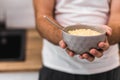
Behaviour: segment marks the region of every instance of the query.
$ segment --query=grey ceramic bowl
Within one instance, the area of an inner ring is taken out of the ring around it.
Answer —
[[[67,45],[69,49],[73,51],[74,52],[76,53],[74,54],[81,54],[85,52],[90,52],[88,51],[92,48],[94,48],[98,49],[98,43],[102,41],[105,41],[106,36],[106,32],[104,28],[99,26],[92,26],[88,25],[90,26],[86,25],[73,25],[69,26],[63,29],[62,36],[63,34],[63,39]],[[70,30],[74,30],[75,29],[91,29],[97,31],[101,33],[100,35],[90,36],[80,36],[72,35],[67,32]]]

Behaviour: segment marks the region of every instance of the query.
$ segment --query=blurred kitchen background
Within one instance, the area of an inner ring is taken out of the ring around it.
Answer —
[[[33,5],[32,0],[0,0],[0,80],[38,80],[38,76],[39,70],[41,67],[41,55],[42,40],[41,38],[35,29],[35,21]]]

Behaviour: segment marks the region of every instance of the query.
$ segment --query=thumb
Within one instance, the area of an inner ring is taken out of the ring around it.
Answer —
[[[59,43],[59,46],[64,49],[67,47],[67,46],[63,40],[62,39]]]

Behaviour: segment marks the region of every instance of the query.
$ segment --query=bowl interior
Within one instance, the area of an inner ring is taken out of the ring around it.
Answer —
[[[68,26],[64,28],[64,32],[68,33],[69,29],[70,30],[83,29],[90,29],[104,34],[105,33],[106,33],[105,29],[103,27],[90,25],[70,25],[72,26]]]

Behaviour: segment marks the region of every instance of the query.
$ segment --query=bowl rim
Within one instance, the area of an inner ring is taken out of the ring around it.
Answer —
[[[64,33],[70,36],[73,36],[73,37],[98,37],[98,36],[105,35],[106,34],[106,30],[105,29],[103,29],[103,32],[101,32],[100,34],[97,35],[91,35],[91,36],[81,36],[81,35],[73,35],[68,33],[68,32],[65,32],[65,29],[72,26],[78,26],[78,25],[80,26],[81,25],[81,26],[89,26],[90,27],[90,26],[94,26],[94,27],[91,27],[92,28],[95,29],[95,26],[99,26],[100,27],[100,25],[85,25],[85,24],[69,25],[69,26],[63,28],[63,30],[62,30],[62,35]],[[97,28],[97,27],[96,27]],[[101,29],[102,29],[102,28]]]
[[[77,37],[97,37],[103,35],[107,34],[105,33],[107,32],[102,33],[98,35],[86,36],[74,35],[68,33],[64,31],[62,32],[70,36]]]

